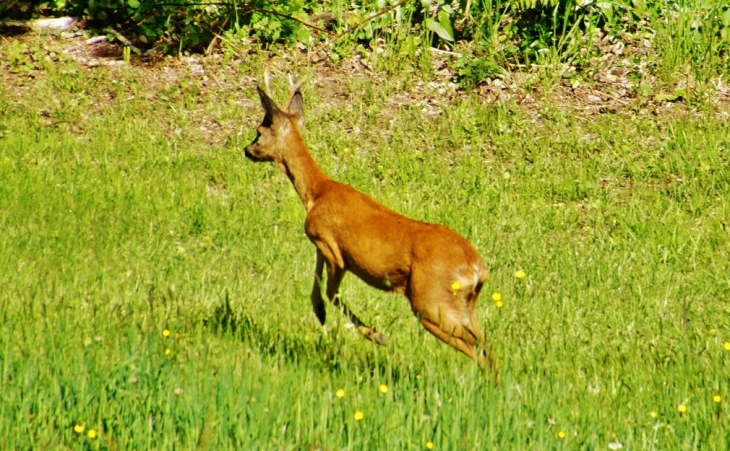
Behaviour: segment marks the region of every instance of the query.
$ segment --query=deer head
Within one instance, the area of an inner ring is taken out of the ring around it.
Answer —
[[[265,115],[263,120],[256,130],[257,135],[253,142],[244,149],[245,156],[254,161],[274,161],[281,164],[285,157],[285,153],[291,146],[292,140],[301,140],[300,131],[304,124],[303,100],[299,88],[300,84],[295,82],[292,76],[289,77],[290,85],[290,93],[284,108],[280,109],[272,98],[269,83],[268,71],[265,75],[265,91],[256,86]]]

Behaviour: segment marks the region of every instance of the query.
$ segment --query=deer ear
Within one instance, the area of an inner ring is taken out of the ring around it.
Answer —
[[[292,115],[300,129],[303,129],[305,122],[304,112],[303,105],[303,98],[298,86],[297,86],[291,98],[287,107],[287,110],[290,115]]]
[[[281,111],[272,99],[268,96],[264,90],[257,86],[257,91],[259,95],[261,103],[262,108],[264,109],[265,115],[262,125],[269,127],[273,124],[274,118],[282,113]]]

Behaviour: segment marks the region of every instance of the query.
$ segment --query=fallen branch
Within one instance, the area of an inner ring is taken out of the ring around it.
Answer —
[[[20,21],[0,21],[0,28],[12,28],[21,29],[25,31],[30,31],[33,29],[32,28],[28,23]]]
[[[445,55],[457,58],[460,58],[464,55],[460,53],[443,50],[432,47],[428,48],[432,53],[437,54]]]
[[[135,53],[136,55],[140,56],[144,53],[140,49],[133,45],[131,41],[117,31],[110,27],[104,28],[104,32],[111,34],[118,40],[124,44],[125,46],[129,47],[131,51]]]

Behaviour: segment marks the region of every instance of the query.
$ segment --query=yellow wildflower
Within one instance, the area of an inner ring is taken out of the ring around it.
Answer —
[[[503,307],[504,304],[503,301],[500,300],[496,302],[496,306],[499,308]]]
[[[678,411],[683,414],[687,412],[688,409],[686,405],[684,404],[680,404],[678,407]]]
[[[564,439],[566,437],[566,433],[562,430],[560,431],[559,431],[557,435],[560,439]]]
[[[364,413],[361,411],[356,411],[354,415],[355,420],[359,421],[364,419]]]
[[[84,426],[79,424],[76,424],[73,429],[74,429],[75,432],[80,434],[84,432]]]
[[[430,450],[434,448],[434,444],[432,442],[428,441],[425,446],[426,446],[426,448]]]
[[[502,297],[500,293],[498,292],[496,292],[492,294],[492,299],[497,302],[501,301],[502,299]]]
[[[526,275],[526,273],[521,269],[515,272],[515,277],[517,277],[519,279],[523,279]]]
[[[338,389],[336,392],[336,396],[339,398],[343,398],[345,396],[345,392],[344,389]]]
[[[172,354],[172,350],[169,348],[168,347],[165,351],[166,356],[167,355],[171,355]]]
[[[649,412],[650,417],[655,419],[656,418],[658,417],[658,413],[655,411],[653,410]]]
[[[455,290],[459,290],[461,288],[461,284],[457,281],[455,281],[451,286],[452,289]]]
[[[730,351],[730,342],[725,342],[723,346],[724,346],[724,349]]]
[[[88,432],[88,437],[91,439],[93,439],[97,437],[97,431],[93,429],[90,429]]]
[[[718,394],[717,394],[713,396],[713,401],[716,403],[720,403],[722,399],[720,395]]]
[[[384,384],[381,384],[379,387],[380,392],[384,394],[388,392],[388,386]]]
[[[163,329],[162,335],[167,338],[168,337],[171,335],[171,331],[167,329],[165,329],[164,331]]]

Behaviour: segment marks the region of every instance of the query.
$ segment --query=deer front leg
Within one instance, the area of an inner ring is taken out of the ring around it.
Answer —
[[[310,296],[314,313],[321,325],[325,325],[326,312],[324,303],[321,292],[322,273],[324,268],[324,262],[325,260],[323,255],[318,249],[316,252],[316,262],[314,280],[311,295]]]
[[[345,274],[345,270],[327,262],[327,271],[328,275],[326,292],[328,297],[335,307],[339,308],[343,313],[358,329],[366,338],[376,344],[387,345],[387,339],[373,328],[366,325],[344,304],[339,293],[339,286]]]

